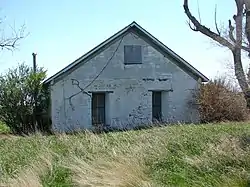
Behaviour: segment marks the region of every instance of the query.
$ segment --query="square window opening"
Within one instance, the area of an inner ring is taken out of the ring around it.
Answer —
[[[133,64],[141,64],[142,62],[142,49],[140,45],[125,45],[124,48],[124,64],[128,64],[126,65]]]

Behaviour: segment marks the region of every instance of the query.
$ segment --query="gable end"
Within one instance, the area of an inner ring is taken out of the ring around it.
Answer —
[[[203,82],[207,82],[209,79],[178,55],[153,36],[141,27],[135,22],[132,22],[132,23],[115,34],[94,48],[73,62],[64,68],[60,71],[44,81],[44,85],[50,83],[53,79],[53,82],[56,82],[63,77],[67,75],[92,58],[103,51],[118,40],[128,33],[131,32],[141,37],[155,48],[165,56],[169,58],[173,59],[173,62],[177,62],[176,66],[177,65],[187,73],[197,80],[199,79],[200,77]]]

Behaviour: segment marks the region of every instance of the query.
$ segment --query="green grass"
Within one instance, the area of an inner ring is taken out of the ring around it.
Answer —
[[[64,134],[49,136],[36,135],[28,137],[9,137],[0,139],[0,186],[6,184],[14,186],[95,186],[154,186],[158,187],[165,186],[225,186],[245,187],[250,186],[250,124],[238,123],[232,123],[230,124],[186,125],[180,125],[142,130],[122,132],[118,132],[96,135],[88,132],[69,135]]]
[[[9,127],[7,127],[4,123],[0,121],[0,134],[3,133],[10,133],[10,131]]]

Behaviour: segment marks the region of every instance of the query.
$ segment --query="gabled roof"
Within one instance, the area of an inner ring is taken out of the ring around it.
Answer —
[[[190,64],[165,45],[135,22],[133,22],[127,26],[94,48],[73,62],[52,76],[43,82],[46,84],[64,74],[83,61],[87,59],[97,52],[103,49],[104,49],[104,47],[108,45],[131,30],[131,29],[135,32],[140,35],[143,35],[144,37],[145,38],[151,42],[158,48],[173,58],[178,62],[179,62],[182,67],[194,75],[199,78],[201,78],[202,82],[206,82],[210,80]]]

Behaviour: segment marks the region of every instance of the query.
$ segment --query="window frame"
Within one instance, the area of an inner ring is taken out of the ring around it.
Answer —
[[[123,50],[124,54],[124,64],[127,65],[142,64],[142,58],[143,60],[142,53],[142,46],[140,45],[135,45],[131,44],[133,45],[124,45],[124,52]],[[140,48],[139,52],[140,50],[140,61],[132,60],[134,61],[129,61],[131,57],[128,58],[128,57],[127,53],[129,53],[125,51],[128,50],[125,48],[135,48],[138,47]]]
[[[105,125],[106,121],[106,93],[102,92],[94,92],[92,93],[91,102],[91,113],[92,125],[94,126]],[[101,115],[103,119],[99,119],[100,117]],[[100,99],[102,99],[101,101],[100,103]],[[102,115],[99,114],[102,113]],[[98,120],[93,120],[96,119]]]
[[[162,91],[152,91],[152,119],[153,121],[157,120],[158,121],[162,121]],[[157,101],[160,103],[156,103],[155,101],[158,94],[159,99],[158,97],[159,100]],[[156,114],[156,111],[159,111],[159,114]]]

